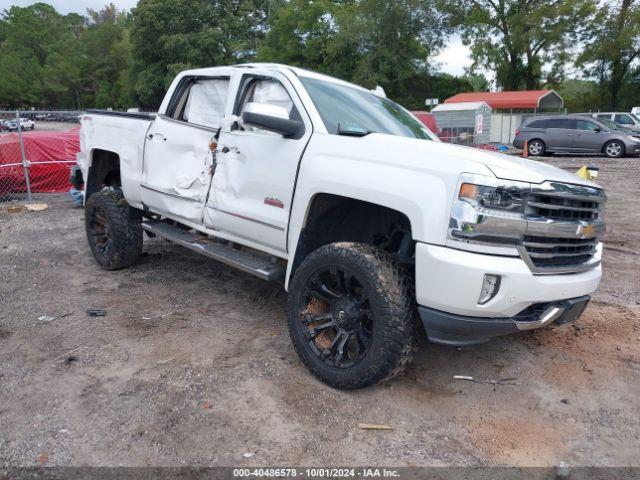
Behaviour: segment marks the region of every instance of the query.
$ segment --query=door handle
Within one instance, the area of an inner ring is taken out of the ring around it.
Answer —
[[[567,134],[567,136],[572,136],[575,134]]]

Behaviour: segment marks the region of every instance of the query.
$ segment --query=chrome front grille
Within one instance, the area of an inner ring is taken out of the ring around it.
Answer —
[[[528,200],[528,214],[543,217],[554,220],[580,220],[587,221],[599,219],[600,209],[600,202],[586,198],[573,198],[564,196],[550,195],[542,193],[530,193]]]
[[[525,214],[528,224],[527,231],[519,251],[534,273],[568,273],[586,270],[599,265],[599,259],[595,259],[598,249],[599,237],[604,230],[602,219],[603,208],[606,198],[602,190],[585,186],[549,182],[532,188],[526,196]]]
[[[590,261],[595,253],[598,241],[598,238],[586,239],[582,240],[578,239],[556,238],[529,236],[525,236],[523,244],[527,254],[531,260],[532,264],[539,268],[544,268],[577,265],[583,264]]]

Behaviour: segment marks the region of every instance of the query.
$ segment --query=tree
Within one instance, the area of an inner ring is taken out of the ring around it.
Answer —
[[[471,71],[472,70],[467,67],[465,73],[461,78],[461,80],[468,82],[471,86],[473,92],[484,92],[489,91],[490,87],[490,81],[486,78],[484,74]]]
[[[318,71],[335,75],[339,71],[343,70],[342,63],[348,63],[353,67],[352,58],[353,52],[347,52],[348,46],[344,44],[340,45],[336,39],[339,29],[340,20],[348,11],[351,7],[349,2],[330,0],[291,0],[276,11],[271,20],[268,32],[264,40],[258,47],[257,60],[261,61],[282,63],[305,68],[313,67]]]
[[[292,0],[277,11],[271,23],[269,32],[258,50],[258,59],[264,61],[275,61],[313,69],[343,78],[370,88],[381,85],[390,97],[408,99],[415,105],[415,83],[417,76],[429,76],[429,57],[442,46],[445,32],[444,23],[433,2],[427,0]],[[424,97],[417,102],[423,105]]]
[[[463,42],[471,47],[474,68],[480,65],[495,71],[497,84],[505,90],[534,89],[539,87],[543,72],[542,68],[544,64],[565,55],[570,45],[576,38],[580,27],[593,12],[594,7],[593,0],[463,0],[459,2],[443,1],[442,8],[451,15],[452,25],[459,28],[462,32]]]
[[[170,82],[179,71],[190,68],[236,63],[252,59],[255,55],[258,41],[265,35],[267,20],[277,2],[273,0],[220,0],[214,2],[210,0],[141,0],[132,11],[131,39],[133,44],[135,87],[141,106],[148,108],[157,108]]]
[[[134,90],[130,85],[130,71],[133,65],[132,48],[128,29],[130,21],[129,15],[124,12],[117,10],[113,4],[109,4],[99,11],[88,10],[89,17],[80,39],[80,52],[83,88],[83,103],[99,108],[126,108],[132,106]]]
[[[131,105],[131,91],[126,87],[128,73],[131,68],[131,47],[127,31],[128,16],[110,4],[100,11],[88,10],[88,18],[77,14],[60,15],[52,6],[42,3],[38,3],[27,7],[12,7],[0,14],[0,105],[13,108],[66,108],[81,109],[89,107],[126,107]]]
[[[608,92],[608,102],[612,109],[621,107],[620,94],[626,82],[630,81],[640,58],[640,0],[618,0],[614,2],[608,2],[601,5],[595,17],[583,35],[585,46],[584,50],[578,59],[578,65],[582,66],[588,76],[598,79],[600,85],[606,88]]]
[[[557,92],[563,98],[565,108],[570,112],[589,112],[600,106],[600,103],[602,98],[597,82],[588,80],[574,79],[568,79],[557,86]]]

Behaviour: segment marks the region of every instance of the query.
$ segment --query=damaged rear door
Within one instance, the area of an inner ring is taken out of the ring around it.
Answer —
[[[203,218],[203,208],[208,192],[211,180],[212,152],[210,148],[220,127],[226,111],[229,86],[229,77],[193,77],[183,78],[176,88],[165,113],[158,115],[149,130],[145,141],[141,191],[142,202],[154,212],[185,220],[191,223],[202,224]]]

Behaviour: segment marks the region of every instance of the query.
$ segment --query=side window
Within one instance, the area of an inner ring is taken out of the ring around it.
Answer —
[[[623,114],[616,114],[614,117],[614,121],[619,124],[624,125],[634,125],[634,122],[629,115]]]
[[[547,121],[545,120],[534,120],[527,126],[530,128],[540,128],[542,129],[547,128]]]
[[[598,119],[602,119],[609,120],[611,119],[611,115],[609,114],[598,114],[597,117]]]
[[[249,103],[269,104],[283,108],[287,113],[289,119],[300,120],[301,118],[291,98],[285,88],[279,81],[270,79],[256,79],[245,83],[246,86],[241,94],[241,104],[237,113],[240,117]],[[248,126],[244,126],[244,130],[271,133],[256,127]]]
[[[575,120],[565,119],[549,119],[547,128],[564,129],[576,129]]]
[[[594,123],[590,121],[586,120],[577,120],[577,129],[579,130],[590,131],[594,131],[598,129],[599,127]]]
[[[183,89],[173,111],[168,114],[171,118],[191,124],[212,128],[219,128],[224,117],[229,85],[229,79],[225,78],[207,79],[200,78],[189,81]]]

